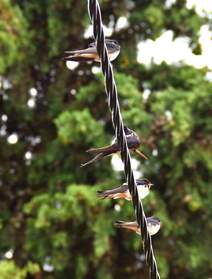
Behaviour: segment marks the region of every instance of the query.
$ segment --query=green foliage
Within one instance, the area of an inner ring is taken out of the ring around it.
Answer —
[[[80,168],[80,164],[91,158],[86,149],[110,144],[114,133],[108,108],[102,74],[94,74],[91,70],[93,65],[81,63],[74,71],[69,71],[61,59],[65,50],[83,48],[93,39],[84,39],[83,35],[90,22],[87,12],[87,5],[84,1],[2,0],[0,6],[0,159],[0,252],[0,279],[12,279],[41,278],[50,279],[79,279],[92,278],[96,279],[147,278],[148,274],[145,265],[140,237],[128,231],[115,229],[112,223],[116,220],[134,220],[134,212],[131,203],[123,200],[99,200],[96,195],[97,190],[110,189],[121,184],[124,179],[123,173],[113,171],[110,157],[85,168]],[[142,141],[141,149],[149,156],[149,161],[139,161],[138,171],[154,183],[151,193],[143,202],[147,216],[155,215],[161,219],[162,225],[160,232],[152,238],[161,278],[184,279],[210,278],[212,273],[211,249],[212,215],[212,189],[210,183],[212,177],[211,142],[212,124],[211,120],[212,84],[205,79],[208,69],[197,69],[183,64],[173,65],[152,65],[148,68],[136,62],[136,43],[142,39],[155,39],[165,30],[173,30],[175,37],[188,36],[194,53],[201,53],[198,38],[201,25],[209,23],[208,18],[199,17],[193,9],[187,9],[184,1],[177,1],[170,7],[165,7],[165,1],[101,1],[104,23],[115,27],[120,16],[127,16],[129,25],[120,31],[116,28],[113,35],[121,44],[121,54],[113,64],[124,122],[138,133]],[[17,144],[8,144],[8,136],[18,134]],[[14,251],[12,260],[7,260],[5,256],[8,250]],[[145,89],[150,91],[149,97],[145,99]],[[36,102],[34,107],[28,106],[30,100]],[[36,96],[31,93],[36,89]]]
[[[1,54],[0,59],[0,74],[2,74],[15,64],[17,63],[21,63],[24,57],[23,52],[25,48],[26,44],[26,40],[27,34],[26,32],[27,24],[26,20],[23,17],[21,11],[17,5],[12,6],[10,0],[2,0],[0,4],[0,50]]]
[[[10,278],[18,279],[22,279],[26,278],[27,275],[32,274],[39,272],[39,267],[38,265],[31,262],[27,262],[29,263],[23,268],[19,268],[14,262],[15,261],[4,260],[0,262],[0,277],[3,279],[12,279]]]
[[[46,251],[52,251],[48,263],[52,265],[56,271],[64,271],[69,264],[69,269],[77,273],[80,279],[89,269],[84,257],[89,251],[79,249],[76,240],[77,235],[81,233],[81,244],[85,246],[89,239],[92,240],[93,246],[91,248],[95,257],[91,260],[93,265],[96,266],[104,255],[109,251],[109,241],[114,232],[111,225],[115,214],[109,210],[105,211],[108,203],[105,204],[96,198],[96,188],[88,185],[73,185],[68,186],[65,193],[58,192],[53,195],[47,193],[38,195],[25,205],[24,213],[30,216],[28,220],[26,235],[26,250],[34,254],[34,257],[41,266],[47,260],[46,255]],[[70,250],[75,252],[71,254],[67,253]],[[39,245],[37,244],[36,239],[39,239]],[[75,271],[75,265],[78,267]],[[66,233],[63,229],[66,228]]]
[[[90,143],[94,140],[99,138],[104,135],[103,134],[102,130],[102,126],[93,119],[88,109],[84,109],[80,111],[73,111],[75,112],[67,111],[63,112],[55,121],[58,131],[59,139],[65,144],[78,143],[78,144],[82,142],[85,144],[89,144]]]

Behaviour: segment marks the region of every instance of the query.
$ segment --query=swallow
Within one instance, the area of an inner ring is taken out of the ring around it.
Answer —
[[[156,234],[160,229],[161,223],[160,224],[160,219],[157,217],[152,216],[147,218],[147,229],[149,233],[151,236]],[[137,222],[136,221],[132,222],[116,221],[114,224],[115,227],[119,228],[123,228],[131,230],[135,232],[140,235],[141,234],[140,229]]]
[[[129,190],[128,185],[127,183],[123,183],[121,186],[111,190],[101,191],[97,191],[97,196],[104,199],[107,198],[116,199],[120,198],[122,199],[131,200],[132,199]],[[151,186],[153,185],[149,180],[144,178],[145,179],[137,179],[136,181],[138,193],[140,199],[143,199],[149,194]]]
[[[64,52],[68,55],[63,59],[66,61],[93,61],[100,62],[100,59],[98,54],[96,48],[95,42],[93,42],[88,45],[88,48],[81,50],[70,51],[66,51]],[[120,52],[120,46],[117,41],[108,39],[105,40],[105,41],[107,48],[110,61],[112,61],[116,59]]]
[[[86,152],[96,155],[94,158],[87,162],[83,164],[81,164],[81,167],[83,167],[92,163],[96,161],[100,160],[105,157],[115,153],[120,152],[120,148],[119,146],[116,138],[114,138],[112,144],[108,146],[100,148],[92,148],[87,150]],[[148,159],[141,151],[137,150],[138,148],[141,144],[141,142],[137,134],[133,131],[125,126],[124,125],[124,130],[127,142],[128,148],[136,153],[145,159]]]

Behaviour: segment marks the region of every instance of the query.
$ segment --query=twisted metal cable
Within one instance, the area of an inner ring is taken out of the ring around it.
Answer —
[[[100,56],[101,62],[102,71],[104,75],[105,79],[106,95],[107,93],[108,103],[112,116],[112,120],[117,140],[120,147],[121,153],[121,157],[124,164],[124,168],[127,181],[129,186],[129,190],[132,197],[132,201],[137,221],[141,230],[141,235],[144,245],[144,250],[146,258],[146,261],[149,267],[150,275],[150,279],[160,279],[156,261],[153,250],[152,244],[151,237],[148,232],[147,227],[147,222],[145,214],[142,203],[139,199],[136,182],[133,172],[131,164],[131,160],[130,153],[128,149],[125,133],[123,128],[124,126],[120,110],[118,97],[116,85],[113,72],[112,65],[109,60],[107,49],[105,42],[105,37],[104,33],[100,7],[98,1],[99,0],[88,0],[88,9],[89,13],[93,26],[93,31],[95,40],[98,54]]]

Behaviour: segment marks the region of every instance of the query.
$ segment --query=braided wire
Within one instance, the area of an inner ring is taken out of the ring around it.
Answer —
[[[128,149],[125,133],[123,128],[124,126],[120,110],[118,97],[116,85],[114,77],[112,65],[109,60],[107,49],[105,43],[105,38],[101,14],[101,10],[99,5],[98,0],[88,0],[88,9],[89,13],[93,26],[93,31],[97,49],[98,54],[101,60],[101,66],[105,79],[106,94],[108,99],[108,103],[112,116],[112,120],[117,140],[120,147],[122,162],[123,160],[126,178],[129,186],[129,190],[132,197],[132,201],[136,216],[137,222],[141,230],[141,235],[143,242],[144,250],[146,258],[146,261],[149,267],[150,275],[150,279],[160,279],[156,261],[153,250],[152,244],[151,237],[147,229],[147,221],[143,207],[138,195],[137,186],[131,164],[131,160],[130,153]]]

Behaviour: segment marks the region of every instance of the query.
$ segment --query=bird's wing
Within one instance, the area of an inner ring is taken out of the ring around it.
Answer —
[[[66,54],[74,55],[87,54],[92,54],[97,53],[96,48],[94,47],[88,47],[90,48],[80,50],[70,51],[65,51]]]
[[[83,50],[70,51],[66,51],[67,56],[66,56],[62,59],[65,61],[78,61],[76,62],[85,61],[89,61],[98,60],[99,58],[99,57],[96,51],[96,48],[90,47],[92,48],[88,48]]]
[[[127,191],[128,189],[128,185],[126,184],[124,184],[119,187],[115,188],[111,190],[107,190],[112,194],[119,193],[123,193]]]
[[[103,153],[104,156],[106,156],[116,152],[119,151],[118,145],[116,143],[108,146],[107,146],[99,148],[92,148],[87,150],[86,152],[93,154],[96,154]]]
[[[99,196],[103,196],[105,197],[112,194],[123,193],[127,191],[128,190],[128,186],[125,184],[124,184],[119,187],[109,190],[103,191],[99,191],[97,192]]]
[[[127,222],[121,221],[117,221],[113,224],[117,227],[120,228],[124,228],[137,230],[138,226],[137,222]]]

